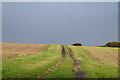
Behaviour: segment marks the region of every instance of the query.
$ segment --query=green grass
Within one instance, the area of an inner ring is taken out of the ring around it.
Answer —
[[[68,51],[67,48],[65,48],[65,51],[66,51],[66,58],[62,64],[59,65],[56,69],[49,73],[49,72],[47,76],[45,76],[45,78],[74,78],[74,73],[73,73],[73,60],[70,57],[68,53]],[[65,46],[66,47],[66,46]]]
[[[0,79],[2,79],[2,50],[0,50]],[[0,45],[0,47],[1,47],[1,46]]]
[[[118,68],[111,66],[100,63],[94,60],[89,56],[88,57],[87,51],[84,50],[79,47],[68,46],[72,49],[72,50],[74,54],[73,54],[76,59],[80,60],[80,61],[81,68],[85,73],[86,78],[117,78],[118,76]]]
[[[2,68],[3,66],[2,77],[5,78],[14,78],[18,77],[23,78],[34,78],[40,75],[44,72],[49,68],[56,64],[62,57],[61,52],[60,46],[58,45],[51,45],[48,49],[47,51],[40,53],[31,55],[23,56],[20,57],[20,56],[13,58],[3,60]]]
[[[23,56],[18,56],[13,58],[5,59],[3,60],[2,67],[2,77],[5,78],[17,78],[15,77],[24,78],[35,78],[41,75],[41,74],[44,75],[44,71],[45,72],[50,68],[52,67],[59,61],[63,58],[61,54],[61,46],[59,45],[50,45],[50,47],[45,51],[41,53],[29,55]],[[73,67],[73,61],[70,57],[67,48],[70,47],[72,50],[74,57],[80,61],[80,68],[84,71],[86,79],[87,78],[117,78],[118,76],[118,68],[105,64],[103,64],[97,61],[91,57],[85,49],[78,47],[74,46],[63,46],[65,47],[66,55],[66,59],[61,63],[63,64],[58,65],[58,67],[54,69],[51,73],[50,71],[46,76],[43,77],[48,78],[74,78]],[[117,50],[117,48],[111,48],[105,47],[106,49]],[[103,54],[101,53],[100,53],[101,55]],[[101,48],[103,48],[102,46]],[[108,56],[107,58],[109,58]]]
[[[73,61],[69,58],[71,57],[66,57],[66,60],[61,64],[54,70],[52,72],[48,73],[49,74],[44,77],[46,78],[73,78],[74,76],[72,69],[73,69]]]
[[[99,47],[102,48],[113,50],[117,50],[120,49],[120,48],[116,47]]]

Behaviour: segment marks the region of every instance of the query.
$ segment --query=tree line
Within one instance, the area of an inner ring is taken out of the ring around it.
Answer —
[[[108,42],[104,45],[100,46],[101,47],[120,47],[120,42],[112,41],[114,42]],[[82,44],[80,43],[75,43],[71,45],[75,46],[82,46]]]

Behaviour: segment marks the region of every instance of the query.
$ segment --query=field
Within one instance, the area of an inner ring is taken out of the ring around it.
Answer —
[[[14,43],[3,43],[2,46],[3,51],[1,52],[3,53],[2,56],[3,59],[8,58],[12,58],[13,57],[27,55],[31,54],[35,54],[39,52],[41,52],[48,48],[49,45],[43,44],[28,44]]]
[[[118,78],[118,48],[100,47],[81,46],[61,45],[56,45],[48,44],[50,45],[44,44],[29,44],[11,43],[2,43],[2,77],[5,78]]]

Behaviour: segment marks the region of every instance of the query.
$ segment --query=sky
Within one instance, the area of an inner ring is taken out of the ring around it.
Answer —
[[[3,2],[116,2],[120,1],[120,0],[0,0]]]
[[[103,45],[108,42],[111,41],[118,41],[118,3],[116,2],[6,2],[2,3],[2,30],[2,38],[3,42],[22,43],[42,44],[59,44],[70,45],[77,42],[84,44],[82,45],[91,46],[98,46]]]
[[[118,40],[120,43],[120,36],[119,38],[120,33],[119,29],[120,31],[120,2],[119,0],[118,7]]]
[[[2,3],[0,1],[0,42],[2,42]],[[1,48],[1,47],[0,46],[0,48]]]

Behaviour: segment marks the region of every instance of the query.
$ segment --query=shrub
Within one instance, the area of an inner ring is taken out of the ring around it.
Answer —
[[[104,45],[107,47],[120,47],[120,42],[109,42]]]
[[[82,46],[82,44],[80,43],[75,43],[71,45],[75,46]]]

